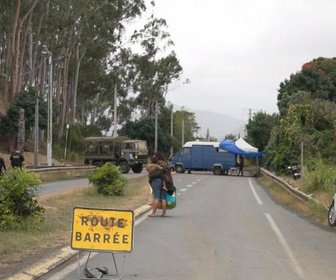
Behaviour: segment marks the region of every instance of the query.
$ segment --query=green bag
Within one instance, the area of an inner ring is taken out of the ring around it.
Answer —
[[[176,192],[174,192],[171,196],[170,194],[166,192],[166,199],[167,209],[174,209],[176,206]]]

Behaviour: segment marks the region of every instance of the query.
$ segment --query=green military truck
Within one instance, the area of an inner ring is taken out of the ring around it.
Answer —
[[[125,174],[129,173],[130,169],[135,173],[141,173],[143,170],[143,165],[147,163],[148,155],[148,151],[146,141],[140,140],[132,140],[127,137],[121,136],[111,137],[105,136],[103,137],[88,137],[84,139],[85,144],[84,163],[89,165],[100,166],[107,162],[111,162],[120,167],[121,173]]]

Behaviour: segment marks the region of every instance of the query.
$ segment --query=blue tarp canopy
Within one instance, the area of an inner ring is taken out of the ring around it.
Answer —
[[[262,156],[262,152],[248,152],[243,150],[236,146],[235,142],[231,140],[225,139],[219,143],[219,148],[226,150],[230,152],[245,156],[246,157],[252,157],[250,158],[260,157]]]

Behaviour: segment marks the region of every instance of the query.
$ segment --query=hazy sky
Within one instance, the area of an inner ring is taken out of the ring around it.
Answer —
[[[174,49],[183,69],[182,79],[167,93],[167,99],[174,104],[196,110],[204,110],[221,113],[244,120],[248,118],[249,108],[253,113],[261,110],[271,114],[278,111],[276,104],[279,84],[292,74],[300,70],[303,64],[315,58],[336,56],[336,0],[230,0],[156,0],[155,12],[157,17],[161,17],[167,20],[168,30],[175,45]],[[190,79],[191,83],[187,84],[181,83],[186,79]]]

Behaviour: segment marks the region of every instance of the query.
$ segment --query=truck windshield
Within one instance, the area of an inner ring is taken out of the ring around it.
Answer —
[[[190,147],[185,147],[187,148],[182,148],[180,153],[181,155],[186,154],[190,154]]]
[[[145,150],[147,149],[146,142],[142,141],[139,141],[135,143],[135,150]]]
[[[130,142],[125,142],[127,143],[123,143],[123,148],[127,150],[127,149],[132,150],[133,150],[134,143]]]

